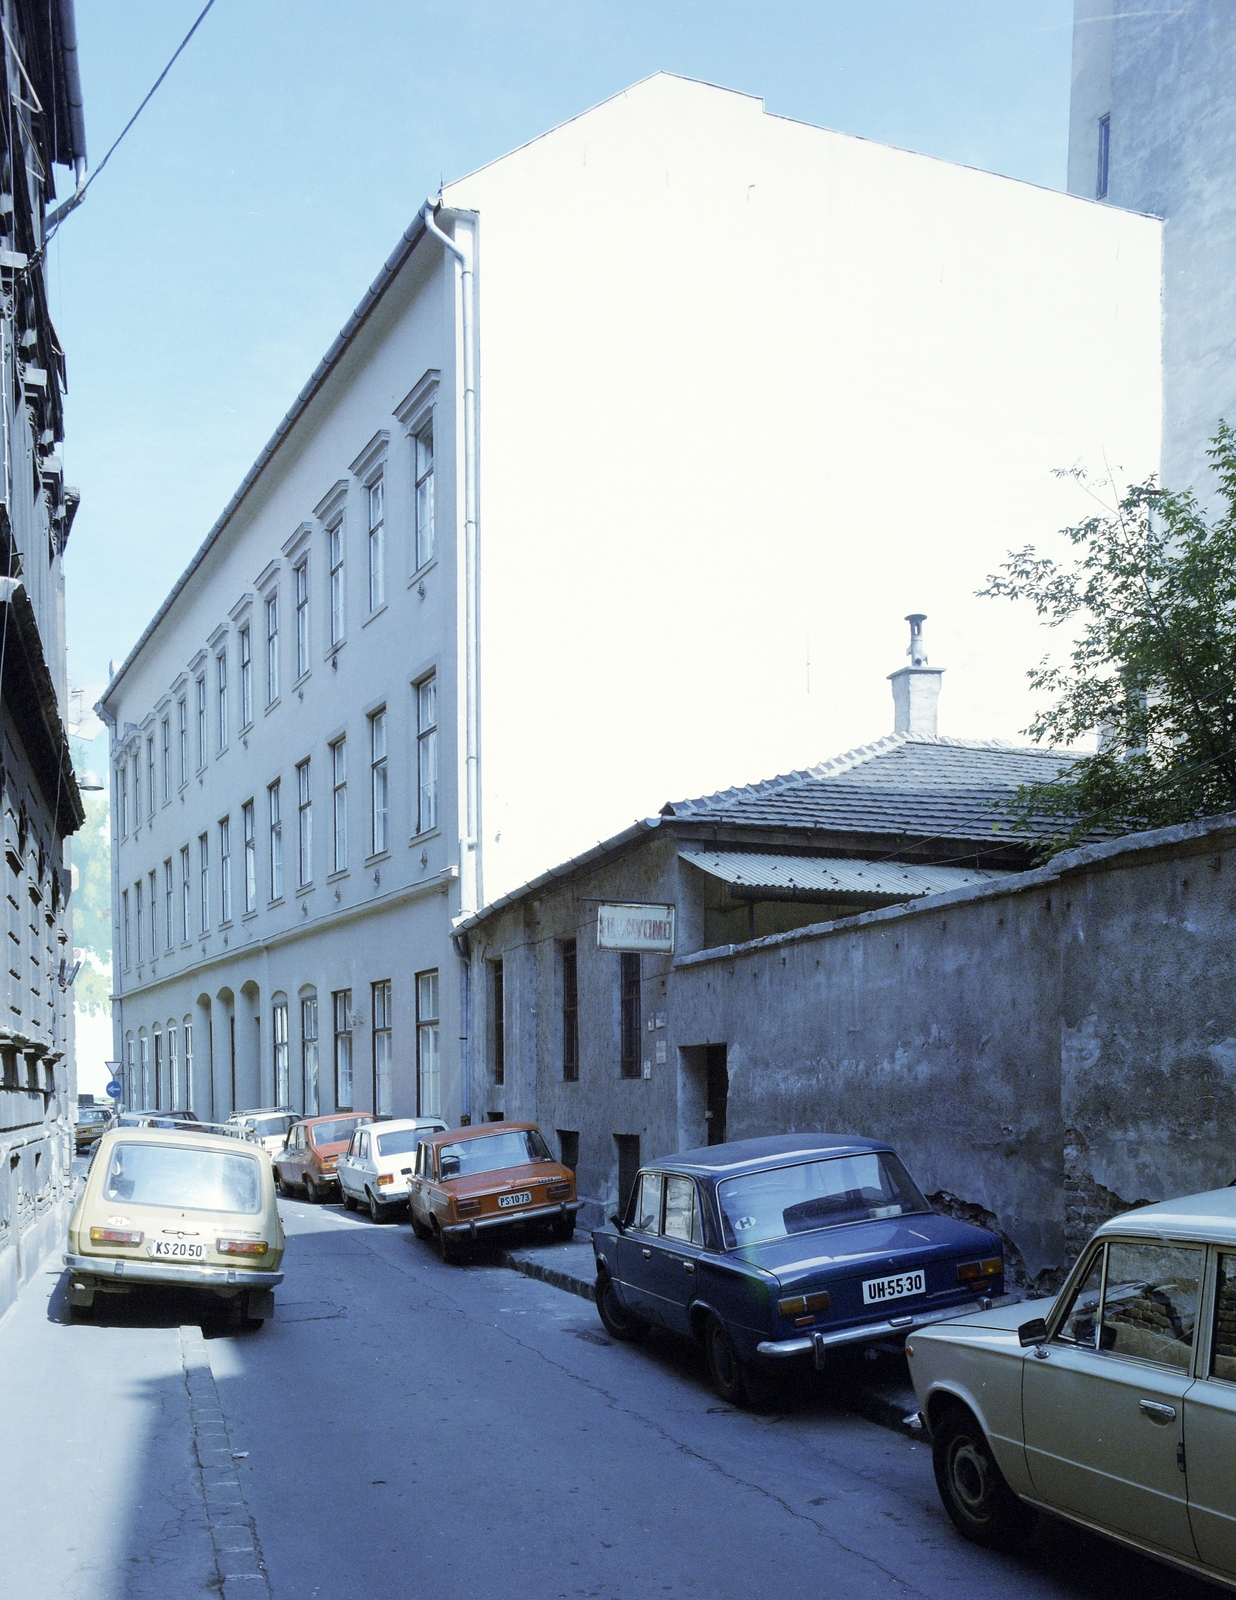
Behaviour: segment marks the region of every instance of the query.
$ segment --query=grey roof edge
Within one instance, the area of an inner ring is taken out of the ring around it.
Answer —
[[[1108,868],[1117,865],[1122,858],[1152,853],[1181,844],[1205,844],[1216,836],[1236,835],[1236,812],[1191,822],[1134,834],[1058,854],[1040,868],[1005,874],[1006,881],[981,884],[921,897],[911,902],[860,913],[745,942],[716,947],[674,958],[674,968],[711,964],[761,950],[779,948],[811,940],[838,931],[847,932],[864,925],[935,913],[944,908],[974,901],[1004,897],[1047,886],[1092,867]]]
[[[342,329],[315,368],[187,566],[107,686],[95,709],[105,704],[239,508],[247,494],[348,349],[427,231],[422,215],[418,212]]]

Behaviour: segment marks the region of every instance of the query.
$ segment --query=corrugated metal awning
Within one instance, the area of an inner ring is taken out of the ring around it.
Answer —
[[[681,859],[729,885],[740,898],[757,898],[762,891],[772,898],[787,898],[797,895],[810,899],[841,900],[873,897],[901,899],[919,897],[1006,878],[1009,873],[976,868],[886,861],[695,849],[684,849],[679,852]]]

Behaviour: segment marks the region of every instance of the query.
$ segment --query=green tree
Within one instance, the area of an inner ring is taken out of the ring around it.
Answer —
[[[104,793],[86,793],[82,796],[86,817],[84,824],[70,840],[71,857],[77,870],[77,885],[72,897],[73,937],[76,948],[89,951],[106,970],[110,970],[112,950],[111,864],[110,819],[107,797]],[[75,768],[79,773],[85,768],[80,749],[73,750]],[[80,741],[73,740],[73,746],[80,746]]]
[[[1062,746],[1097,733],[1099,749],[1065,765],[1056,781],[1023,787],[1014,799],[1015,820],[1055,823],[1039,850],[1042,858],[1099,832],[1111,834],[1180,823],[1236,809],[1236,434],[1222,421],[1208,452],[1219,482],[1218,514],[1205,516],[1192,492],[1170,492],[1152,480],[1130,487],[1118,504],[1062,532],[1077,554],[1060,563],[1029,546],[1011,554],[981,595],[1030,600],[1050,627],[1069,626],[1076,638],[1063,665],[1046,658],[1028,674],[1033,687],[1052,698],[1026,731],[1037,741]]]

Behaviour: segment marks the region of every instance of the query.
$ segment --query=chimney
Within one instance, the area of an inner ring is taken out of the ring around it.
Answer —
[[[937,706],[943,670],[928,668],[922,627],[926,614],[911,614],[904,619],[910,624],[910,644],[907,651],[911,664],[888,676],[893,688],[895,715],[894,732],[936,738],[937,734]]]

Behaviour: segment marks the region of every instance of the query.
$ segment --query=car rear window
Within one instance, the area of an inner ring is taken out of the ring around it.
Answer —
[[[444,1144],[440,1147],[439,1170],[443,1177],[473,1175],[552,1159],[539,1132],[535,1130],[518,1130],[482,1136],[457,1143]]]
[[[370,1117],[353,1116],[338,1118],[312,1126],[309,1131],[312,1144],[318,1147],[329,1144],[348,1141],[356,1126],[370,1122]]]
[[[407,1129],[379,1135],[377,1141],[379,1155],[390,1156],[414,1152],[421,1141],[435,1130],[430,1128]]]
[[[186,1149],[173,1144],[120,1144],[113,1147],[103,1185],[103,1196],[106,1200],[134,1204],[234,1213],[256,1214],[262,1209],[261,1169],[255,1157],[205,1149]]]
[[[727,1249],[845,1223],[884,1219],[931,1210],[898,1158],[885,1151],[821,1159],[727,1179],[718,1186]]]
[[[253,1119],[254,1131],[258,1138],[275,1137],[286,1133],[295,1119],[289,1115],[279,1115]]]

